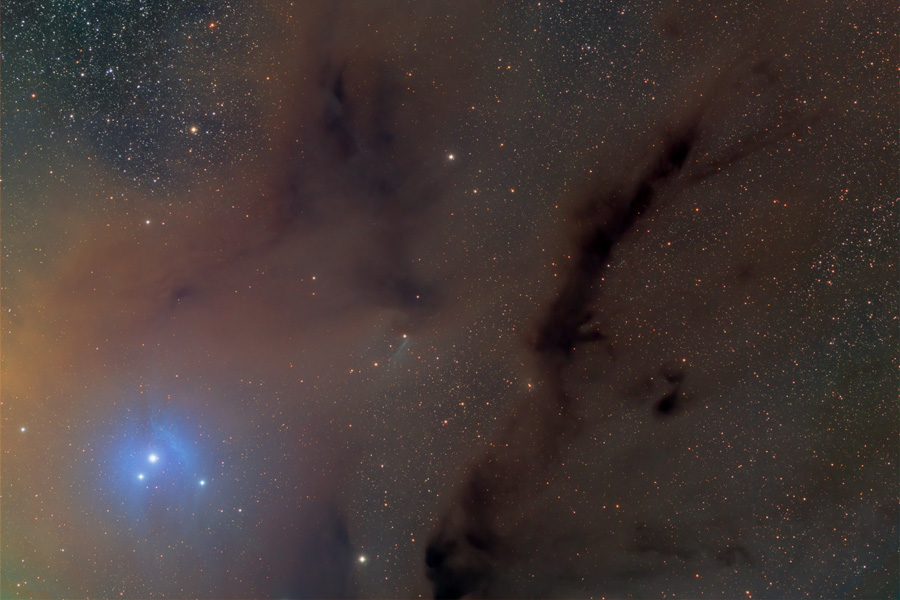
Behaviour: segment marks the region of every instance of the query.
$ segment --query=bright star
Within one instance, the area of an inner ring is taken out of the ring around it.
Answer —
[[[448,157],[449,160],[455,160],[455,155],[453,154],[449,154]]]
[[[144,479],[144,475],[145,474],[141,473],[137,476],[139,480],[143,480]]]
[[[362,555],[359,558],[359,562],[361,563],[365,563],[367,559],[366,560],[366,556]]]
[[[155,453],[151,453],[148,457],[149,462],[154,463],[155,463],[159,460],[159,456]]]
[[[23,432],[27,431],[25,430],[27,429],[23,426],[24,427],[20,427],[20,431]]]
[[[200,480],[199,483],[200,486],[205,486],[206,483],[205,480]]]

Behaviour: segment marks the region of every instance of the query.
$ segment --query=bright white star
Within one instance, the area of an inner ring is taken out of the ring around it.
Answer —
[[[158,455],[154,453],[150,453],[148,457],[149,462],[154,463],[156,463],[159,459]]]
[[[200,480],[199,483],[200,486],[205,486],[206,483],[205,480]]]
[[[144,479],[144,475],[145,474],[141,473],[137,476],[139,480],[143,480]]]

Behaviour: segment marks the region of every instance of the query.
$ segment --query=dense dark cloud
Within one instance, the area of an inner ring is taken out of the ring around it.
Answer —
[[[399,105],[405,101],[398,74],[375,59],[354,66],[324,67],[319,95],[321,117],[319,123],[305,124],[297,133],[305,142],[291,150],[296,156],[286,173],[286,190],[281,196],[282,208],[277,225],[288,233],[322,227],[357,219],[364,222],[369,237],[352,275],[372,295],[371,302],[416,311],[434,306],[440,294],[424,274],[416,272],[408,237],[422,234],[415,230],[428,227],[428,210],[441,200],[441,177],[435,165],[427,165],[417,158],[423,135],[413,143],[398,132],[409,130],[400,122]]]
[[[581,222],[572,235],[574,246],[569,268],[539,319],[532,352],[538,393],[526,396],[518,410],[537,414],[524,422],[518,414],[485,455],[477,458],[430,539],[424,559],[436,598],[508,594],[509,574],[528,561],[522,548],[532,542],[552,554],[555,544],[530,521],[528,506],[546,493],[541,484],[559,477],[570,446],[582,436],[597,432],[582,422],[590,406],[567,389],[575,354],[582,346],[609,343],[608,336],[596,325],[597,313],[603,310],[602,283],[612,257],[624,240],[633,235],[647,216],[666,209],[660,203],[685,201],[703,181],[727,174],[736,164],[786,139],[801,135],[829,114],[827,103],[779,113],[764,105],[753,109],[759,114],[775,114],[771,123],[738,134],[736,142],[723,146],[711,138],[729,126],[714,120],[728,110],[727,104],[743,105],[746,87],[756,87],[760,103],[781,103],[790,92],[773,73],[775,50],[743,52],[700,89],[685,89],[654,128],[661,131],[637,151],[621,160],[628,175],[601,181],[576,208]],[[723,567],[755,563],[750,550],[731,539],[717,550],[715,541],[686,543],[672,538],[672,525],[655,531],[645,523],[637,522],[631,551],[636,555],[669,556],[684,564],[703,562],[705,553]],[[674,415],[684,404],[682,385],[687,374],[679,367],[660,366],[661,380],[669,384],[652,409],[662,417]],[[611,578],[653,577],[654,569],[648,566],[613,574]],[[752,265],[738,265],[736,280],[754,280]],[[608,403],[608,398],[590,396],[589,403]],[[533,569],[554,570],[548,563],[536,563]],[[654,388],[651,377],[645,390],[649,395]],[[555,594],[551,589],[539,589],[541,594]],[[696,373],[698,380],[710,374]]]

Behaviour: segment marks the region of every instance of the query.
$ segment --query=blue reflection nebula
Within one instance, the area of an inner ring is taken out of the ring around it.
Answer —
[[[101,448],[94,472],[96,489],[104,508],[112,516],[116,515],[141,521],[153,515],[158,520],[161,511],[177,521],[190,515],[196,518],[201,512],[199,495],[211,475],[214,462],[210,458],[215,450],[208,431],[196,416],[170,406],[159,410],[145,411],[143,419],[126,410],[112,416],[109,423],[110,433],[99,440]]]

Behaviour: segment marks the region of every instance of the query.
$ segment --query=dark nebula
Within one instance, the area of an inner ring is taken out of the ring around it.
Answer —
[[[537,2],[371,2],[181,3],[157,0],[132,4],[4,4],[2,27],[2,323],[0,593],[3,598],[317,598],[383,597],[882,598],[898,589],[898,407],[897,14],[885,4],[768,4]]]

